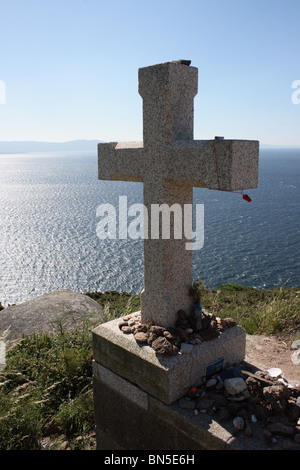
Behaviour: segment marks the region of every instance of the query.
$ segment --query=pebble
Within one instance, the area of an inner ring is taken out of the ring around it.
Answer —
[[[198,410],[202,411],[206,410],[205,411],[213,405],[214,401],[214,400],[206,398],[203,398],[198,401],[196,406]]]
[[[274,443],[272,436],[272,433],[270,431],[266,430],[264,430],[263,433],[264,438],[267,444],[270,445],[273,443]]]
[[[217,379],[211,378],[213,379],[209,379],[206,384],[206,387],[209,388],[214,387],[217,383],[218,382]]]
[[[195,401],[191,400],[188,400],[184,398],[183,398],[179,400],[179,404],[178,402],[180,408],[190,410],[194,410],[196,405]]]
[[[272,433],[281,435],[286,436],[292,436],[294,432],[294,430],[292,426],[286,425],[280,422],[275,422],[268,425],[268,430]]]
[[[284,450],[291,450],[292,448],[292,443],[289,441],[285,441],[284,443],[283,441],[282,448]]]
[[[253,436],[253,432],[250,425],[248,424],[246,424],[245,431],[244,431],[246,436],[251,437]]]
[[[178,354],[178,348],[171,343],[163,336],[158,336],[151,344],[152,347],[158,355],[169,355],[173,356]]]
[[[235,402],[241,402],[245,400],[247,398],[242,394],[234,394],[236,395],[232,395],[228,397],[229,400]]]
[[[133,332],[133,331],[132,327],[128,326],[122,326],[121,329],[122,332],[126,334],[129,334]]]
[[[191,328],[187,328],[186,330],[185,328],[185,333],[188,334],[189,334],[193,333],[193,329]]]
[[[142,332],[137,332],[137,334],[136,332],[134,336],[135,338],[135,339],[138,343],[145,344],[147,343],[148,335],[146,333]]]
[[[192,350],[193,346],[192,344],[185,343],[181,343],[181,347],[180,351],[184,354],[190,354]]]
[[[226,421],[230,418],[230,414],[229,410],[225,407],[221,407],[218,412],[218,419],[221,421]]]
[[[216,385],[216,390],[222,390],[224,388],[224,384],[223,381],[219,381]]]
[[[161,327],[159,326],[154,325],[150,327],[150,332],[157,334],[158,336],[162,336],[163,334],[166,330],[164,327]]]
[[[293,341],[292,346],[291,344],[291,349],[295,350],[300,349],[300,340],[297,340]]]
[[[224,383],[225,390],[231,395],[239,394],[240,393],[247,389],[247,385],[245,381],[242,378],[238,377],[234,377],[225,380]]]
[[[266,371],[270,376],[270,377],[275,378],[277,378],[281,376],[282,372],[283,371],[279,368],[271,368]]]
[[[244,427],[245,423],[243,418],[239,416],[238,416],[233,419],[233,426],[234,426],[236,430],[240,431],[244,429]]]

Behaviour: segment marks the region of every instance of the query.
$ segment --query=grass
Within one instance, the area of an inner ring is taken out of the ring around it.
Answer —
[[[222,318],[231,317],[250,334],[264,334],[269,335],[274,334],[289,337],[299,333],[300,327],[300,288],[278,288],[262,290],[231,284],[222,286],[217,290],[204,290],[201,301],[203,307],[209,311]]]
[[[108,291],[104,293],[98,292],[89,292],[85,294],[89,296],[100,304],[103,309],[103,311],[106,321],[114,319],[132,312],[140,310],[140,295],[131,295],[125,292],[120,293],[116,291]]]
[[[63,441],[67,441],[68,448],[81,450],[95,448],[95,442],[88,437],[94,433],[94,421],[92,387],[92,351],[91,324],[83,324],[81,328],[71,332],[65,331],[61,322],[59,335],[53,336],[44,334],[25,336],[8,350],[6,367],[0,374],[0,450],[25,450],[42,449],[44,440],[50,439],[51,449],[60,449]],[[217,290],[209,290],[201,281],[201,303],[204,308],[220,317],[231,317],[250,334],[273,334],[300,337],[300,288],[259,290],[232,284],[224,285]],[[86,293],[101,304],[106,321],[140,309],[140,296],[114,292]]]
[[[60,449],[63,441],[68,443],[68,449],[90,449],[91,441],[87,436],[92,435],[94,430],[94,418],[92,388],[92,346],[91,329],[95,323],[83,323],[81,328],[71,332],[64,331],[63,319],[59,323],[60,334],[53,336],[43,334],[24,336],[12,347],[7,352],[5,369],[0,374],[0,450],[40,450],[44,439],[51,438],[51,449]],[[109,293],[88,293],[91,297],[96,298],[103,308],[104,317],[106,321],[139,309],[140,297],[114,291]]]
[[[55,336],[43,335],[25,336],[13,347],[8,351],[6,368],[0,374],[0,450],[10,450],[39,449],[41,445],[41,439],[47,433],[50,425],[68,438],[75,438],[93,427],[93,401],[90,392],[92,385],[92,353],[90,332],[86,329],[81,331],[61,333]]]

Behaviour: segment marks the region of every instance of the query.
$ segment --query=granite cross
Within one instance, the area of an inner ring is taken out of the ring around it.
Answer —
[[[139,93],[143,99],[143,142],[135,142],[119,143],[115,142],[98,144],[98,153],[99,179],[143,182],[144,205],[147,210],[149,229],[151,225],[151,205],[156,204],[180,205],[184,210],[184,204],[193,204],[193,187],[199,187],[227,191],[257,188],[259,142],[247,140],[193,140],[194,98],[197,93],[198,81],[198,69],[189,65],[190,61],[173,61],[139,69]],[[146,235],[144,239],[144,289],[141,295],[141,312],[142,322],[149,320],[160,326],[168,327],[174,324],[178,309],[185,309],[188,313],[193,303],[188,291],[192,283],[192,250],[186,250],[187,238],[176,239],[171,230],[171,239],[151,238]]]

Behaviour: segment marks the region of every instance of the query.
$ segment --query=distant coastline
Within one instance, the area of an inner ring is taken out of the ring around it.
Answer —
[[[18,154],[40,152],[48,152],[71,151],[95,151],[97,144],[105,141],[101,140],[92,140],[78,139],[80,140],[75,140],[63,142],[54,142],[32,141],[0,141],[0,154]],[[266,144],[260,144],[261,149],[300,149],[300,146],[286,146]]]

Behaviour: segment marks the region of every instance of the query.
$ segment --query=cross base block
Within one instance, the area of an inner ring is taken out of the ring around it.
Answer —
[[[209,341],[204,341],[200,344],[194,346],[189,354],[180,353],[175,356],[159,356],[149,345],[139,345],[136,341],[133,334],[124,334],[119,328],[120,318],[103,324],[93,330],[93,344],[94,360],[100,365],[120,376],[162,402],[169,405],[185,395],[192,387],[200,384],[204,376],[218,372],[221,368],[240,363],[245,358],[246,340],[246,333],[242,328],[236,325],[224,330],[219,337]]]

